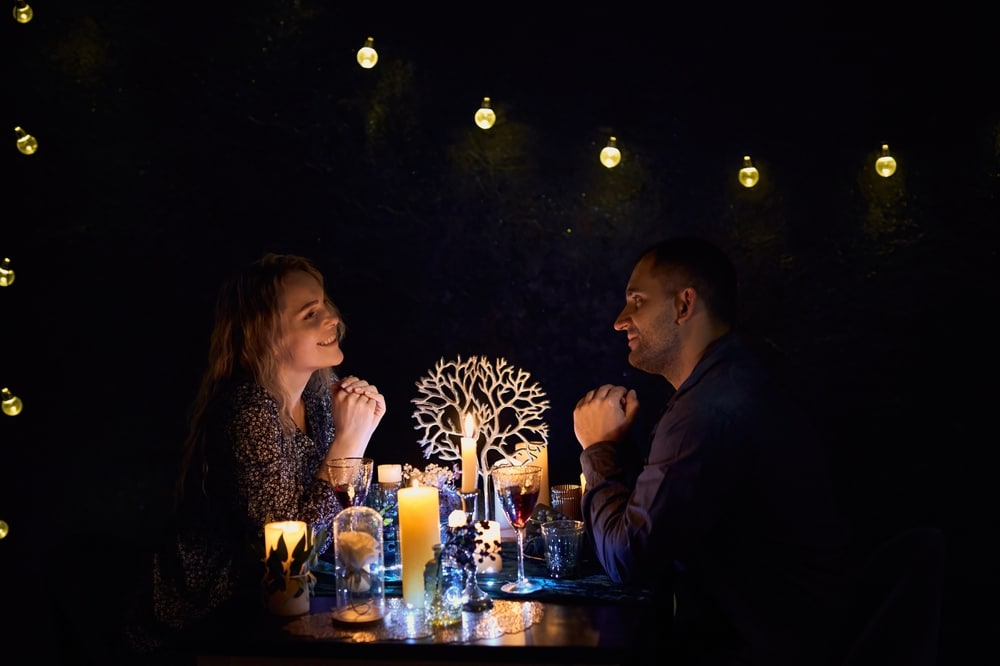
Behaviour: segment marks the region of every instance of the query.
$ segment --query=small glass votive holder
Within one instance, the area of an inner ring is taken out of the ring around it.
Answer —
[[[578,575],[580,555],[585,529],[583,521],[579,520],[556,520],[543,523],[541,529],[544,542],[546,564],[549,575],[553,578],[560,579],[572,578]]]
[[[349,623],[365,623],[382,619],[386,613],[384,580],[383,517],[378,511],[366,506],[352,506],[344,509],[335,516],[333,523],[333,543],[335,550],[336,601],[332,616],[336,620]]]
[[[573,520],[582,520],[581,502],[582,498],[582,487],[577,484],[557,484],[550,487],[550,494],[551,508],[557,512]]]

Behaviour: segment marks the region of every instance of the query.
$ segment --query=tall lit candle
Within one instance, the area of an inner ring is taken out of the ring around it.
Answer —
[[[278,547],[279,539],[283,539],[287,554],[284,564],[285,571],[290,575],[299,575],[305,572],[295,571],[288,571],[291,565],[293,552],[301,540],[306,536],[307,524],[302,521],[282,521],[266,523],[264,527],[265,545],[265,558],[269,558]]]
[[[399,536],[402,566],[402,590],[404,602],[409,606],[422,609],[424,605],[424,580],[423,576],[425,565],[433,556],[433,546],[440,542],[440,513],[438,489],[431,486],[401,487],[397,494],[400,532]]]
[[[400,484],[402,475],[402,466],[399,464],[381,464],[377,466],[377,482],[387,484]]]
[[[461,439],[461,492],[466,493],[477,490],[478,468],[478,456],[475,432],[476,425],[472,413],[467,411],[464,418],[463,429],[463,435]]]

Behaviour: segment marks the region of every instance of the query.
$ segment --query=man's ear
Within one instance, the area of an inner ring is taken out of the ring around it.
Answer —
[[[693,309],[696,299],[696,292],[691,286],[678,291],[675,297],[676,319],[677,323],[679,324],[690,318],[693,313]]]

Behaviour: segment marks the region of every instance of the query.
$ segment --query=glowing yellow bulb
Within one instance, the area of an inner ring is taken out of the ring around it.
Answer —
[[[373,37],[367,37],[365,44],[357,53],[357,60],[360,66],[366,69],[370,69],[374,67],[378,60],[378,55],[373,46]]]
[[[481,108],[475,113],[475,122],[477,126],[485,130],[490,128],[494,125],[496,118],[495,112],[494,112],[491,107],[490,97],[484,97],[482,103]]]
[[[15,132],[17,135],[17,148],[22,154],[31,155],[37,151],[38,143],[35,138],[20,127],[15,127]]]
[[[23,409],[23,403],[20,398],[12,394],[8,388],[3,388],[0,392],[0,408],[2,408],[3,413],[9,416],[17,416]]]
[[[0,519],[0,539],[5,538],[9,533],[9,525],[4,521]]]
[[[607,168],[612,168],[618,165],[621,159],[621,154],[616,145],[616,137],[612,136],[609,140],[608,144],[600,151],[600,162]]]
[[[743,167],[739,170],[738,175],[739,182],[745,187],[750,188],[754,187],[759,182],[759,173],[757,169],[752,163],[750,156],[744,156],[743,161]]]
[[[896,167],[896,161],[889,153],[887,144],[882,144],[881,153],[875,163],[875,168],[879,175],[886,178],[894,174]]]
[[[17,22],[22,24],[30,22],[33,16],[33,9],[23,0],[18,0],[13,10],[13,15]]]
[[[4,258],[2,262],[0,262],[0,287],[10,286],[14,282],[15,276],[14,270],[10,267],[11,263],[9,258]]]

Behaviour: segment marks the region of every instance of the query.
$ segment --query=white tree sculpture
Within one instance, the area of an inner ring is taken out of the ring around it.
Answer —
[[[426,460],[434,457],[441,461],[461,461],[461,441],[464,415],[471,411],[478,426],[476,434],[477,440],[478,474],[483,480],[484,489],[488,488],[489,471],[498,463],[519,465],[535,459],[541,447],[547,444],[548,426],[541,417],[550,404],[538,383],[529,383],[530,374],[509,364],[501,358],[492,363],[484,357],[474,356],[466,360],[438,361],[430,375],[421,378],[416,385],[420,395],[411,402],[417,406],[414,414],[417,424],[414,428],[423,432],[419,440]]]

